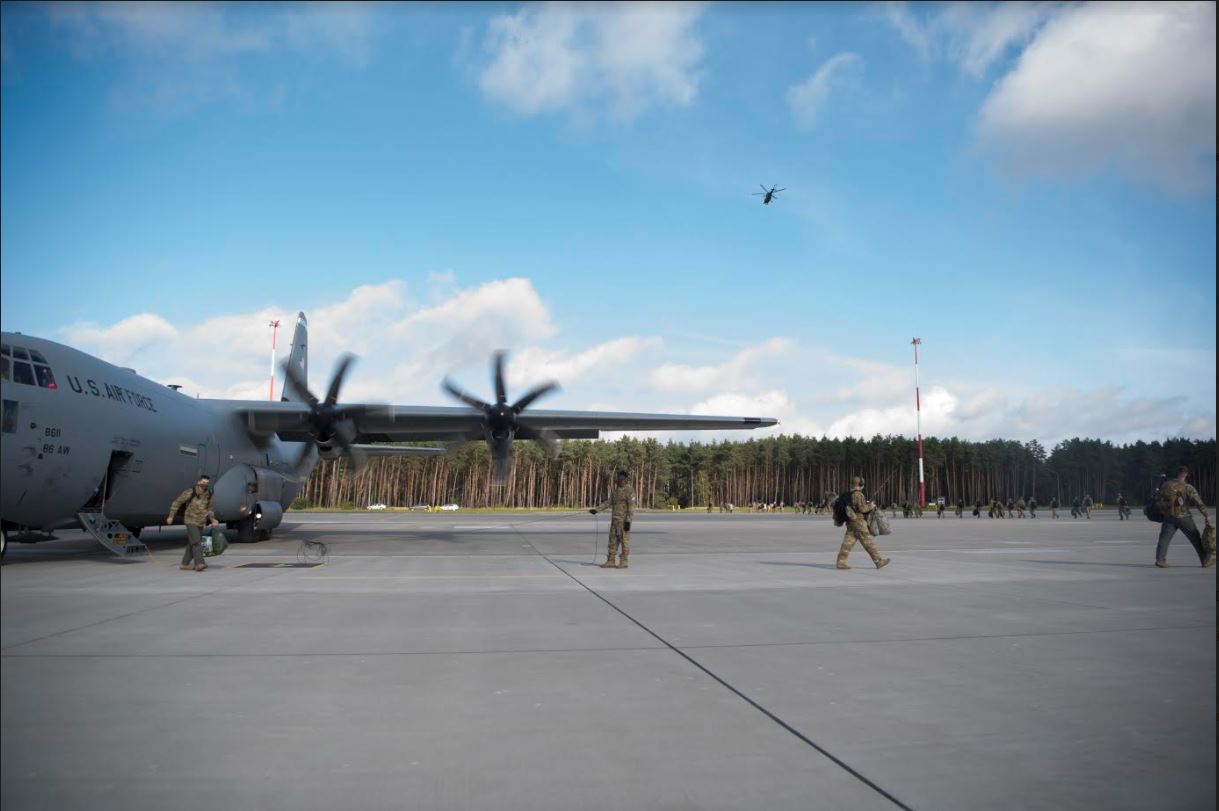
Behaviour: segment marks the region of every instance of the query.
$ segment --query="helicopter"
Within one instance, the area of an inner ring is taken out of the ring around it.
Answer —
[[[763,191],[757,193],[753,193],[753,196],[763,196],[762,205],[768,205],[777,193],[786,190],[783,188],[778,188],[773,186],[768,190],[764,185],[759,184]]]

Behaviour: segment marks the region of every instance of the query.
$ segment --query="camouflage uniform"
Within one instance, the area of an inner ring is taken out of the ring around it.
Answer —
[[[1186,482],[1176,479],[1170,479],[1161,486],[1159,497],[1159,502],[1164,515],[1156,551],[1156,566],[1167,566],[1166,559],[1169,544],[1178,529],[1183,532],[1194,548],[1203,566],[1209,566],[1213,558],[1215,550],[1204,543],[1189,510],[1192,506],[1201,512],[1208,527],[1211,523],[1205,505],[1195,488]]]
[[[1014,500],[1009,498],[1006,505],[1006,518],[1015,518],[1015,510],[1016,506]]]
[[[1022,519],[1025,517],[1024,514],[1026,508],[1026,504],[1022,496],[1016,501],[1015,506],[1018,517]]]
[[[635,493],[629,484],[624,483],[613,488],[608,499],[595,509],[600,512],[610,507],[611,514],[606,563],[603,568],[614,567],[619,547],[621,548],[621,563],[617,564],[618,568],[627,568],[630,548],[630,534],[624,527],[633,521],[635,500]]]
[[[846,532],[837,557],[837,567],[841,569],[851,568],[846,564],[849,554],[857,540],[864,548],[878,569],[890,562],[881,556],[868,529],[867,516],[873,509],[868,503],[860,487],[852,491],[851,499],[846,511],[848,519]]]
[[[1081,513],[1080,500],[1076,498],[1072,500],[1071,513],[1073,519],[1079,517]]]
[[[1117,499],[1117,504],[1119,512],[1119,520],[1125,520],[1129,517],[1130,513],[1127,500],[1123,495],[1119,493]]]
[[[1035,519],[1036,515],[1035,515],[1038,504],[1034,496],[1028,502],[1029,518]]]
[[[955,514],[958,519],[962,518],[965,505],[963,499],[958,499],[955,506]]]
[[[1052,515],[1052,519],[1058,519],[1058,510],[1059,504],[1056,497],[1051,500],[1050,507]]]
[[[173,501],[168,515],[176,521],[179,510],[186,506],[182,520],[186,526],[188,541],[181,563],[183,568],[193,564],[196,569],[206,568],[202,550],[202,528],[215,522],[212,491],[208,488],[195,486],[185,490]]]
[[[974,502],[973,515],[976,518],[980,518],[980,511],[982,504],[980,500]]]
[[[1090,495],[1085,495],[1083,502],[1083,508],[1087,519],[1090,520],[1092,516],[1093,506],[1093,501]]]

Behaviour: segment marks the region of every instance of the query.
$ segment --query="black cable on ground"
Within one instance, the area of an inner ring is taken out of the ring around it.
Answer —
[[[513,527],[537,554],[573,581],[669,649],[724,687],[788,732],[904,811],[915,811],[867,777],[767,709],[653,630],[597,591],[573,575],[545,554],[539,551],[526,537]]]

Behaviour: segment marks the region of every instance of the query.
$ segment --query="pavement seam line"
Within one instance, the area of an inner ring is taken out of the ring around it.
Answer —
[[[537,554],[591,594],[719,684],[741,699],[802,742],[816,751],[904,811],[914,810],[873,781],[783,720],[691,656],[673,644],[610,600],[555,562],[547,555],[533,547]]]

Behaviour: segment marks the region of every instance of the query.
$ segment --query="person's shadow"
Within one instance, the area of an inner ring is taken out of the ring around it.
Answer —
[[[831,570],[837,570],[836,564],[808,563],[788,562],[766,561],[758,561],[764,565],[815,568]]]

